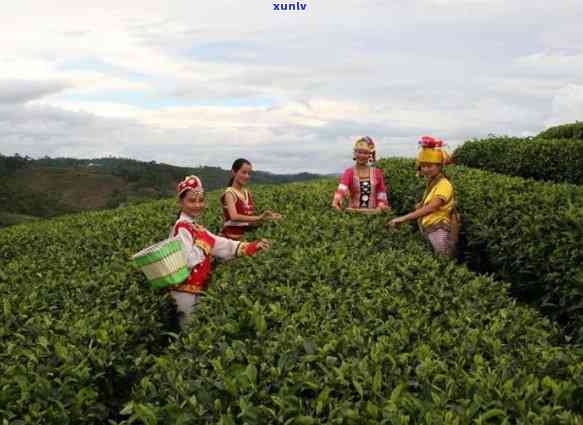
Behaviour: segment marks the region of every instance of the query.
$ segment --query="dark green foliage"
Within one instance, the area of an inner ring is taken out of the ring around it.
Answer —
[[[494,137],[486,139],[467,141],[461,146],[457,148],[454,154],[455,162],[459,164],[504,174],[539,180],[543,180],[576,184],[583,184],[583,144],[581,140],[567,139],[518,138],[508,137]]]
[[[38,218],[30,216],[10,213],[0,212],[0,228],[9,226],[17,224],[26,223],[32,221],[38,220]]]
[[[44,158],[36,160],[27,157],[0,155],[0,177],[10,177],[0,181],[0,203],[3,212],[44,218],[83,211],[116,208],[174,196],[177,183],[187,175],[196,174],[201,178],[207,191],[225,188],[231,175],[230,171],[215,167],[202,166],[194,168],[188,167],[179,167],[153,162],[148,162],[119,158],[81,159],[65,158]],[[258,184],[277,184],[311,180],[320,176],[308,173],[281,175],[259,171],[253,173],[253,181]],[[77,193],[81,187],[88,187],[91,192],[81,194]],[[34,187],[38,181],[42,181],[43,190]],[[12,224],[12,220],[5,220],[7,224]]]
[[[169,196],[173,195],[176,183],[188,175],[195,174],[201,178],[205,184],[206,189],[210,191],[227,186],[231,174],[229,170],[209,166],[181,167],[160,163],[153,161],[147,162],[123,158],[111,158],[85,159],[59,158],[45,158],[34,161],[34,166],[65,168],[89,168],[96,172],[109,173],[123,178],[133,184],[134,189],[145,188],[161,188],[161,196]],[[306,173],[280,175],[256,170],[253,175],[254,182],[258,184],[271,183],[284,183],[309,180],[320,177],[314,174]]]
[[[560,125],[551,127],[540,133],[537,137],[548,139],[574,139],[583,140],[583,122],[579,121],[573,123]]]
[[[139,276],[128,265],[128,256],[145,245],[165,237],[166,227],[172,219],[171,211],[157,216],[142,213],[135,208],[128,208],[122,217],[112,212],[85,214],[5,229],[0,232],[0,418],[10,423],[53,424],[105,423],[107,418],[115,418],[119,411],[118,404],[125,396],[133,380],[141,377],[151,361],[152,355],[158,352],[167,344],[171,313],[170,303],[159,293],[147,290]]]
[[[255,257],[220,264],[189,328],[177,338],[169,336],[171,307],[164,293],[148,289],[143,275],[131,268],[127,257],[141,248],[164,237],[177,212],[171,199],[115,211],[84,214],[0,230],[0,417],[11,423],[136,423],[151,424],[262,423],[266,424],[367,423],[483,424],[488,423],[579,424],[583,413],[583,361],[578,348],[564,347],[556,328],[533,309],[517,305],[506,293],[508,285],[474,275],[465,268],[435,257],[414,228],[406,227],[389,233],[383,226],[387,217],[352,216],[332,211],[328,206],[337,181],[253,188],[259,209],[270,208],[284,214],[284,221],[258,229],[255,236],[274,240],[274,250]],[[211,194],[203,222],[216,232],[221,221],[217,194]],[[403,184],[395,178],[396,191]]]
[[[81,212],[80,208],[76,208],[70,205],[65,204],[57,192],[47,192],[37,191],[25,186],[19,186],[7,183],[6,181],[0,181],[0,198],[1,212],[26,215],[39,218],[46,218],[69,213]]]
[[[415,230],[407,227],[388,233],[383,226],[386,217],[347,216],[328,209],[335,182],[302,186],[297,185],[257,192],[256,198],[270,206],[282,205],[286,221],[257,232],[278,242],[272,253],[226,265],[216,275],[213,285],[197,308],[196,318],[187,333],[174,343],[136,387],[124,411],[130,416],[127,423],[240,424],[393,423],[461,424],[480,423],[577,423],[582,412],[583,365],[575,350],[557,347],[557,332],[532,309],[518,306],[506,295],[506,286],[444,260],[434,258]]]
[[[11,156],[5,156],[0,153],[0,177],[5,176],[11,175],[18,170],[24,168],[28,166],[31,160],[29,157],[23,157],[18,154]]]
[[[566,331],[583,341],[583,241],[583,188],[574,185],[542,183],[515,177],[510,177],[461,166],[448,167],[447,173],[451,176],[463,221],[463,231],[466,241],[464,252],[466,260],[473,269],[485,273],[493,273],[500,279],[511,282],[514,292],[535,303],[545,312],[565,326]],[[414,160],[382,160],[386,178],[391,184],[396,207],[402,212],[412,210],[421,194],[426,181],[414,175]]]

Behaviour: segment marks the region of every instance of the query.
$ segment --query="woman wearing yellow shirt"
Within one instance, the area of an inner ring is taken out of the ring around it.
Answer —
[[[409,221],[417,220],[420,229],[424,235],[430,242],[436,253],[448,256],[454,256],[458,233],[458,217],[455,211],[455,202],[454,189],[450,181],[444,173],[443,168],[449,158],[446,152],[442,150],[443,142],[425,135],[419,142],[422,149],[417,159],[417,170],[427,178],[427,186],[421,201],[417,205],[417,209],[410,213],[392,220],[388,223],[392,228]]]

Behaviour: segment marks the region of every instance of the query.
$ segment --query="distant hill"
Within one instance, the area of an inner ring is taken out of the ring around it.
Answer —
[[[67,158],[51,158],[33,159],[17,155],[13,156],[0,155],[0,228],[36,218],[46,218],[64,214],[90,210],[109,209],[150,200],[172,197],[177,183],[188,174],[196,174],[203,180],[206,190],[215,190],[226,186],[230,177],[230,171],[215,167],[204,166],[193,168],[174,166],[153,161],[149,162],[120,158],[79,159]],[[305,173],[282,175],[256,170],[253,175],[253,184],[275,184],[309,180],[321,177],[315,174]]]

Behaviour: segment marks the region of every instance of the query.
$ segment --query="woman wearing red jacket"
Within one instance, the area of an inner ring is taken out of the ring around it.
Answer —
[[[179,321],[181,328],[192,312],[194,306],[200,294],[204,290],[211,273],[211,260],[215,256],[226,260],[241,256],[251,256],[270,247],[269,241],[261,240],[248,243],[235,241],[215,235],[207,230],[196,221],[205,208],[204,192],[201,180],[195,176],[187,176],[177,187],[178,205],[181,209],[179,216],[170,233],[170,237],[180,237],[183,243],[187,261],[187,265],[191,272],[189,277],[184,283],[171,287],[170,292],[176,303],[179,316]]]

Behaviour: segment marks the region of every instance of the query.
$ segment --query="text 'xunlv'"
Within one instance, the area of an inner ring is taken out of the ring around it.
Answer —
[[[297,2],[295,3],[273,3],[273,10],[283,11],[302,10],[302,11],[307,9],[308,3]]]

